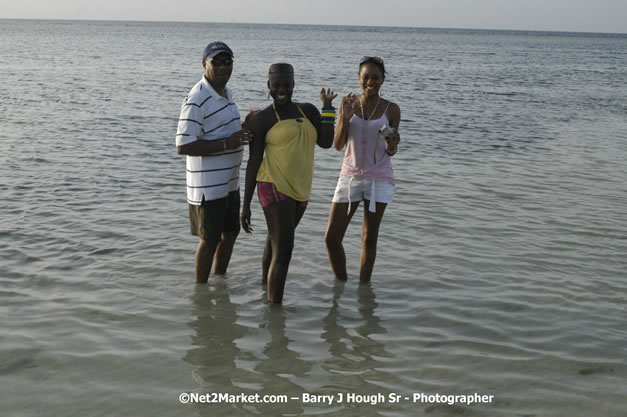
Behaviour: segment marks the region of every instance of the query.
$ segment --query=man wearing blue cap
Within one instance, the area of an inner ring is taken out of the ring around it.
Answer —
[[[225,274],[235,241],[240,229],[239,220],[240,195],[239,190],[239,172],[245,144],[249,141],[248,132],[244,133],[241,128],[239,111],[233,100],[231,92],[226,86],[233,70],[233,52],[224,42],[212,42],[204,49],[202,63],[204,70],[204,76],[191,90],[182,103],[176,138],[177,153],[187,155],[187,171],[186,175],[188,204],[191,233],[201,239],[195,255],[195,279],[197,283],[207,283],[214,259],[215,263],[214,274]]]

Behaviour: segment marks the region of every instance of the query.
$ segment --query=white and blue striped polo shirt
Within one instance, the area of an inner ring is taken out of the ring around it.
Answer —
[[[193,87],[182,103],[176,138],[176,145],[180,146],[199,140],[211,141],[225,139],[241,129],[239,110],[233,101],[231,92],[227,87],[226,92],[227,98],[221,97],[204,77]],[[236,149],[201,157],[197,156],[187,156],[187,199],[189,204],[200,205],[202,200],[213,200],[226,197],[229,192],[239,190],[239,174],[244,148],[240,147]]]

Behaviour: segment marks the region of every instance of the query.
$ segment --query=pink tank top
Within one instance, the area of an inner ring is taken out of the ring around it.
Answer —
[[[387,109],[380,118],[372,120],[364,120],[355,115],[350,119],[349,126],[348,136],[344,158],[340,175],[345,176],[362,177],[368,179],[379,181],[387,181],[394,182],[394,176],[391,161],[386,151],[386,142],[379,134],[379,129],[383,124],[388,124]]]

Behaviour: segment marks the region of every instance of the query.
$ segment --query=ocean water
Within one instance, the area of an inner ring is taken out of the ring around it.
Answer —
[[[569,416],[627,416],[627,214],[627,35],[386,28],[220,24],[0,20],[0,197],[0,414],[8,416]],[[317,149],[312,199],[299,229],[282,307],[268,306],[260,279],[260,262],[266,227],[260,207],[253,201],[253,236],[240,234],[228,274],[200,286],[193,284],[193,258],[197,242],[188,232],[183,158],[175,153],[174,138],[180,102],[201,75],[200,54],[206,42],[218,39],[228,42],[237,55],[230,85],[242,113],[268,105],[265,73],[272,62],[289,61],[296,68],[296,100],[318,103],[319,88],[331,87],[340,94],[358,91],[357,62],[362,55],[382,55],[389,71],[382,95],[401,106],[401,151],[393,158],[398,190],[382,224],[377,260],[371,286],[358,286],[360,214],[355,216],[345,239],[349,271],[347,284],[334,283],[323,241],[329,207],[342,158],[338,151]],[[259,404],[241,401],[181,404],[181,393],[287,395],[287,403]],[[491,403],[474,404],[413,401],[413,393],[431,395],[493,395]],[[303,394],[332,395],[332,405],[304,401]],[[370,395],[384,394],[385,401],[359,402]],[[365,396],[338,403],[340,393]]]

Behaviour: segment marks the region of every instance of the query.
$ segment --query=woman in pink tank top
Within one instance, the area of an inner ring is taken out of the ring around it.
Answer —
[[[383,214],[394,193],[394,175],[390,158],[396,153],[400,137],[397,132],[401,116],[399,106],[381,97],[379,93],[385,78],[385,67],[381,57],[362,57],[359,65],[360,95],[349,94],[342,98],[339,107],[338,122],[333,145],[338,151],[346,148],[340,175],[331,207],[328,226],[325,239],[331,265],[337,280],[347,281],[346,257],[342,242],[347,228],[361,201],[364,200],[364,217],[361,236],[362,242],[360,265],[360,283],[370,282],[375,260],[379,229]]]

